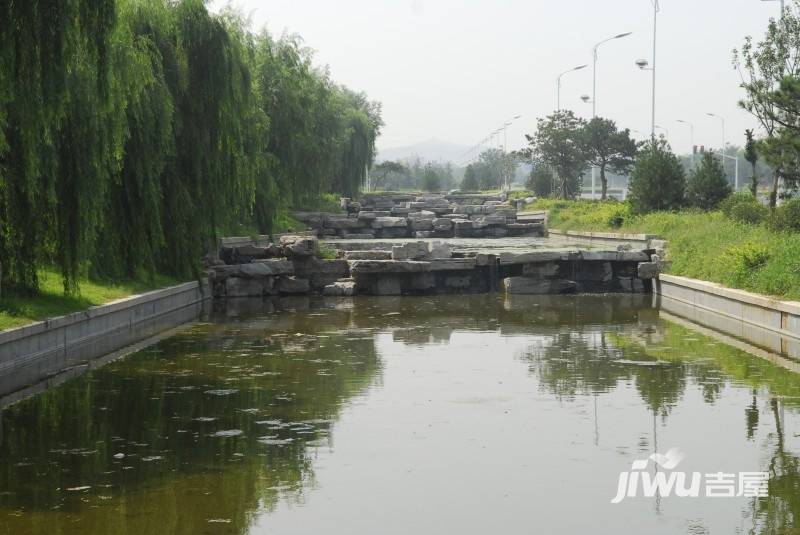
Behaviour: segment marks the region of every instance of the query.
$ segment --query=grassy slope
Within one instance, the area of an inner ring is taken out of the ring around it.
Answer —
[[[40,295],[32,297],[3,296],[0,300],[0,330],[21,326],[32,322],[81,310],[93,305],[97,305],[150,290],[174,284],[178,281],[162,276],[156,276],[152,282],[134,281],[119,283],[101,283],[85,280],[80,282],[80,296],[64,296],[62,279],[55,271],[40,271],[41,285]]]
[[[669,253],[672,264],[669,273],[720,283],[727,286],[800,301],[800,233],[773,233],[762,225],[747,225],[730,220],[718,212],[705,212],[685,211],[677,213],[660,212],[641,216],[628,215],[625,204],[609,202],[603,203],[540,200],[529,208],[534,210],[549,209],[549,227],[567,230],[585,230],[657,234],[670,242]],[[754,250],[764,252],[767,258],[755,263],[749,260]],[[611,222],[615,215],[623,215],[624,222],[620,228],[613,227]]]

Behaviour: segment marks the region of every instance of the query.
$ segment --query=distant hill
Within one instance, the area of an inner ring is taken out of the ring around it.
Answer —
[[[379,151],[376,160],[378,162],[390,160],[414,161],[418,156],[421,160],[428,161],[438,161],[445,162],[449,161],[456,165],[464,159],[464,154],[470,147],[435,139],[431,139],[411,145],[384,149]]]

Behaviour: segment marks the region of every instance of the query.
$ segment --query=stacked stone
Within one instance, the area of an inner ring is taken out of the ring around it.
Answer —
[[[619,250],[620,251],[540,251],[525,253],[500,253],[499,258],[500,269],[503,275],[502,284],[505,291],[510,294],[606,293],[642,293],[651,290],[652,280],[658,276],[658,264],[652,260],[651,252],[647,250],[641,251]]]
[[[343,259],[321,259],[317,257],[318,246],[316,237],[304,235],[282,235],[273,242],[267,243],[246,244],[224,239],[220,249],[220,263],[209,266],[208,275],[215,297],[255,297],[317,293],[324,293],[326,287],[349,277],[349,268],[348,261]]]
[[[333,214],[303,212],[292,214],[315,230],[324,238],[364,239],[375,238],[434,238],[467,237],[484,238],[514,236],[542,236],[544,232],[543,219],[517,222],[516,205],[506,199],[505,195],[460,194],[444,195],[377,194],[366,194],[358,204],[348,199],[342,199],[343,213]]]

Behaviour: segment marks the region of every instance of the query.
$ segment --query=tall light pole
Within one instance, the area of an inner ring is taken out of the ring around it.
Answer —
[[[653,44],[652,65],[648,68],[649,62],[645,59],[640,59],[635,62],[638,67],[642,70],[650,70],[652,74],[652,87],[651,110],[651,138],[655,140],[655,114],[656,92],[656,56],[657,34],[657,15],[660,10],[659,0],[651,0],[653,7]]]
[[[557,78],[557,111],[561,111],[560,103],[561,81],[561,77],[566,74],[570,72],[580,70],[588,66],[587,64],[583,64],[567,70],[559,74]]]
[[[784,14],[785,7],[785,3],[784,0],[779,0],[780,2],[780,17],[783,18]],[[760,0],[763,1],[775,1],[773,0]]]
[[[632,32],[628,32],[624,33],[621,33],[603,40],[594,45],[592,53],[593,53],[593,69],[592,76],[593,78],[592,97],[591,101],[592,105],[592,118],[596,118],[596,76],[598,53],[598,49],[601,45],[610,41],[626,37],[632,34]],[[595,201],[596,181],[596,166],[593,165],[591,169],[591,182],[592,186],[591,193],[591,199]],[[582,97],[585,102],[586,99]]]
[[[507,135],[506,131],[508,126],[510,126],[513,122],[522,116],[518,114],[508,120],[504,124],[502,128],[504,137],[503,145],[503,149],[504,161],[507,151]],[[505,174],[505,168],[503,168],[504,180],[504,187],[507,192],[510,186],[509,181],[510,177]]]
[[[695,162],[694,138],[694,128],[692,123],[681,119],[677,119],[676,122],[684,124],[689,126],[690,132],[690,144],[691,150],[692,164],[696,163]]]
[[[734,160],[735,164],[735,178],[734,191],[738,191],[739,187],[738,166],[738,157],[733,157],[726,154],[725,126],[725,119],[722,117],[713,113],[709,112],[705,114],[710,117],[719,119],[721,121],[722,131],[722,137],[721,160],[724,168],[725,158]]]

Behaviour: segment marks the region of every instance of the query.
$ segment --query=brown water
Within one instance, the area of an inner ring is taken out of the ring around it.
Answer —
[[[489,295],[416,298],[360,298],[353,300],[236,301],[209,319],[151,347],[5,409],[0,448],[0,534],[146,534],[175,533],[332,534],[735,533],[791,533],[800,512],[800,379],[794,374],[660,318],[645,296],[502,297]],[[621,472],[630,470],[632,462],[677,446],[687,455],[675,470],[706,472],[766,471],[769,478],[766,497],[631,497],[612,505]]]

